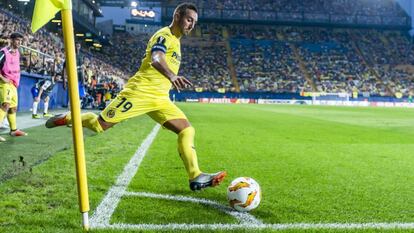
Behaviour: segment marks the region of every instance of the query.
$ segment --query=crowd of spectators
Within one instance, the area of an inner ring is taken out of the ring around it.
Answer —
[[[21,32],[24,36],[22,44],[23,45],[22,54],[25,61],[25,66],[23,67],[25,71],[47,75],[49,75],[56,70],[63,64],[63,54],[61,49],[62,45],[58,39],[51,33],[46,32],[44,29],[35,34],[31,33],[27,21],[9,12],[4,11],[0,13],[0,29],[1,33],[0,36],[3,42],[3,46],[7,45],[7,39],[12,32]]]
[[[260,91],[279,93],[297,93],[301,91],[310,91],[310,87],[307,83],[302,73],[299,68],[299,64],[294,58],[292,50],[288,43],[279,43],[271,41],[257,41],[245,39],[246,40],[232,40],[232,48],[233,58],[236,69],[240,90],[241,91],[256,92]]]
[[[227,64],[227,53],[226,48],[222,45],[201,43],[197,45],[193,43],[191,44],[182,44],[182,58],[180,74],[186,77],[192,81],[194,85],[186,90],[224,92],[235,91],[233,84],[232,86],[231,78]]]
[[[236,64],[237,74],[240,80],[242,89],[256,91],[255,89],[277,92],[288,92],[309,91],[310,87],[306,88],[307,80],[302,78],[307,71],[314,87],[314,91],[335,93],[342,92],[352,93],[356,92],[364,96],[376,95],[383,96],[390,96],[400,92],[404,96],[408,96],[412,90],[413,77],[412,73],[393,68],[399,64],[412,64],[414,51],[408,35],[397,31],[382,31],[370,29],[335,29],[308,27],[298,27],[282,26],[274,27],[242,26],[229,26],[232,42],[233,57]],[[284,83],[290,83],[295,80],[293,89],[282,88]],[[278,79],[278,89],[272,83],[275,77],[286,77],[286,80]],[[300,58],[296,58],[291,48],[298,48]],[[299,69],[297,63],[302,61],[305,67],[305,71]],[[271,80],[269,84],[266,79]]]
[[[146,34],[137,34],[131,35],[126,32],[117,32],[112,35],[113,46],[105,46],[103,50],[104,55],[111,60],[111,63],[117,66],[122,68],[125,72],[129,76],[133,75],[138,69],[145,54],[146,45],[149,39],[150,35]]]
[[[195,84],[186,90],[194,91],[232,92],[237,90],[251,92],[294,93],[315,91],[336,93],[341,92],[353,93],[357,92],[364,96],[375,95],[386,96],[399,94],[406,96],[413,93],[413,68],[402,69],[401,65],[414,63],[414,48],[410,39],[404,32],[372,29],[349,29],[293,26],[223,25],[204,23],[198,26],[191,37],[182,39],[182,59],[180,73]],[[83,67],[86,87],[98,105],[104,99],[105,93],[117,94],[109,89],[119,90],[123,84],[117,80],[126,79],[135,73],[141,64],[150,34],[131,35],[126,32],[117,32],[112,36],[113,46],[106,46],[101,54],[83,49],[86,58]],[[27,61],[26,71],[49,75],[59,75],[63,68],[64,59],[63,46],[60,36],[43,30],[35,34],[31,34],[25,20],[0,11],[0,37],[5,38],[13,31],[19,31],[25,34],[23,45],[28,48],[24,51]],[[394,14],[399,8],[391,1],[384,1],[384,5],[371,6],[372,10],[360,5],[361,9],[366,9],[367,14],[389,10],[387,14]],[[315,1],[317,6],[329,7],[349,4],[351,0],[335,0],[328,2],[324,0]],[[281,0],[279,1],[258,1],[264,4],[278,4],[282,2],[292,6],[291,10],[295,10],[295,3]],[[253,8],[255,3],[248,1],[241,1],[240,7],[244,7],[244,3]],[[230,0],[221,3],[223,8],[231,4]],[[235,75],[231,74],[233,66]],[[364,0],[357,4],[364,4]],[[233,65],[229,64],[230,59]]]
[[[39,74],[45,77],[50,76],[57,76],[57,80],[64,83],[64,87],[66,86],[65,77],[62,76],[64,67],[65,60],[63,47],[63,43],[60,36],[42,29],[32,35],[29,25],[30,21],[3,9],[0,13],[0,38],[1,46],[7,46],[7,39],[12,32],[21,32],[24,36],[21,49],[22,62],[21,67],[23,72]],[[83,64],[77,64],[82,67],[85,88],[89,92],[86,94],[94,97],[90,106],[96,106],[103,102],[106,93],[115,95],[122,85],[123,81],[127,76],[122,70],[105,61],[105,57],[97,53],[91,52],[83,48],[82,53],[84,56]]]
[[[313,0],[301,1],[279,0],[244,0],[238,1],[226,0],[222,1],[214,0],[191,0],[202,9],[201,13],[203,17],[212,18],[256,20],[269,20],[297,22],[305,21],[318,22],[327,22],[345,24],[364,24],[379,25],[383,24],[390,25],[407,25],[409,17],[399,5],[396,0],[383,0],[379,1],[359,0]],[[175,6],[181,0],[169,0],[166,5]]]
[[[195,35],[198,36],[208,40],[209,41],[213,41],[217,42],[219,41],[223,41],[224,37],[223,36],[223,28],[226,28],[223,26],[218,24],[210,23],[208,24],[199,24],[196,28],[196,32],[193,34],[197,34]]]
[[[368,65],[364,61],[361,55],[355,52],[354,46],[351,37],[347,30],[319,28],[304,29],[298,34],[302,35],[302,41],[298,41],[298,45],[300,49],[300,54],[303,59],[318,92],[328,92],[335,93],[344,92],[351,93],[355,91],[366,93],[368,90],[370,94],[377,95],[384,95],[388,94],[385,87],[370,70]]]
[[[414,64],[414,53],[412,41],[408,36],[399,31],[381,31],[371,29],[373,30],[353,30],[353,37],[359,49],[381,81],[388,86],[388,91],[395,94],[400,93],[405,96],[411,95],[414,90],[412,87],[413,77],[411,72],[408,72],[404,69],[398,69],[398,65]]]
[[[408,71],[408,70],[401,67],[396,66],[384,65],[375,65],[374,69],[382,80],[388,86],[391,93],[394,93],[395,96],[409,96],[414,94],[414,83],[413,70]]]
[[[184,76],[193,82],[194,86],[186,88],[189,91],[234,91],[227,65],[227,53],[223,43],[215,43],[222,40],[222,33],[217,25],[213,26],[203,26],[200,30],[197,37],[193,38],[186,38],[182,40],[181,49],[181,65],[180,74]],[[112,38],[114,46],[104,48],[103,53],[112,59],[114,64],[118,65],[130,75],[133,75],[138,69],[144,56],[147,43],[151,35],[147,34],[137,34],[131,35],[126,32],[116,32]]]
[[[280,0],[242,0],[238,1],[226,0],[223,1],[219,0],[189,0],[201,8],[221,9],[230,10],[238,10],[261,11],[274,9],[274,11],[283,12],[295,12],[318,13],[324,13],[328,12],[334,14],[361,15],[367,15],[374,16],[372,15],[395,16],[403,16],[404,12],[394,0],[383,0],[374,2],[366,0],[314,0],[302,1]],[[166,4],[173,6],[182,1],[178,0],[171,0]]]
[[[371,29],[335,29],[311,27],[279,26],[235,25],[202,24],[191,38],[182,39],[182,60],[180,73],[191,80],[196,85],[186,90],[205,91],[236,91],[235,87],[230,74],[228,51],[224,45],[228,39],[230,43],[231,57],[234,65],[237,81],[240,91],[257,92],[294,93],[315,91],[336,93],[343,92],[352,93],[356,92],[363,96],[377,95],[382,96],[388,96],[400,92],[404,95],[408,95],[412,89],[412,73],[393,68],[398,64],[413,64],[414,50],[411,42],[405,34],[394,31],[382,31]],[[114,35],[116,49],[109,48],[108,55],[111,51],[117,57],[127,57],[117,61],[126,70],[135,72],[140,63],[149,35],[131,36],[125,33]]]

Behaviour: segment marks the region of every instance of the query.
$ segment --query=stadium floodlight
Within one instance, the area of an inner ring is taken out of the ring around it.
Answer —
[[[132,1],[131,3],[131,7],[137,7],[138,5],[139,4],[135,1]]]

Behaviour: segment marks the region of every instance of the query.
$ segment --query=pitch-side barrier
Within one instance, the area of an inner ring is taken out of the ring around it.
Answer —
[[[317,105],[340,106],[344,106],[367,107],[371,106],[374,107],[399,107],[414,108],[414,103],[406,102],[392,102],[370,101],[347,101],[325,100],[306,100],[284,99],[256,99],[234,98],[199,98],[197,99],[186,99],[186,102],[206,103],[223,104],[275,104],[308,105]]]

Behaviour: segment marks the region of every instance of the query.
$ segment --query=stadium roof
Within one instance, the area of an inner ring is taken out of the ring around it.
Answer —
[[[128,0],[98,0],[99,4],[102,6],[120,7],[124,7],[128,6],[130,1]]]

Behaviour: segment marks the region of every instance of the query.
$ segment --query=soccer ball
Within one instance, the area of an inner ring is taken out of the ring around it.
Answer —
[[[231,207],[238,211],[244,212],[253,210],[253,209],[257,208],[261,200],[261,190],[259,185],[254,179],[247,177],[240,177],[233,180],[227,189],[227,198]]]

